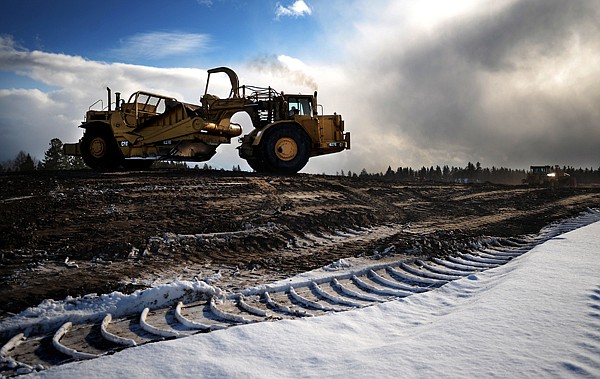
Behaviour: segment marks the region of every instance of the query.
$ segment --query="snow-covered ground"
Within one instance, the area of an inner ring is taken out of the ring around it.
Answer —
[[[43,377],[129,378],[180,377],[289,378],[306,377],[442,377],[446,378],[483,377],[516,377],[539,378],[600,377],[600,221],[579,229],[556,237],[505,265],[452,282],[437,290],[362,309],[312,318],[245,325],[181,339],[145,345],[100,358],[61,366],[34,374]]]

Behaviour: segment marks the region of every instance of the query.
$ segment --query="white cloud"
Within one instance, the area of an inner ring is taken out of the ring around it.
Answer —
[[[18,152],[22,150],[39,159],[43,158],[43,154],[52,138],[60,135],[63,140],[71,138],[74,142],[79,138],[76,126],[82,119],[76,120],[76,114],[83,114],[83,108],[74,114],[68,104],[54,94],[48,94],[36,89],[14,89],[8,90],[0,89],[0,133],[5,147],[0,155],[0,161],[4,161],[15,157]]]
[[[306,4],[306,2],[302,0],[297,0],[292,4],[288,6],[284,6],[278,3],[275,11],[276,18],[285,17],[301,17],[312,14],[312,8]]]
[[[139,58],[158,59],[173,56],[181,56],[190,53],[197,53],[199,49],[206,48],[211,38],[206,34],[169,32],[150,32],[136,34],[120,41],[120,47],[111,51],[117,57],[130,59],[135,58]]]

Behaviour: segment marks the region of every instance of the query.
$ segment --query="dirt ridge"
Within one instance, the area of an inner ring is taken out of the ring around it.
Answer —
[[[480,236],[512,237],[536,232],[551,222],[575,215],[587,209],[600,207],[600,188],[537,188],[488,184],[404,183],[370,179],[315,175],[271,176],[249,173],[210,171],[162,171],[97,173],[86,171],[0,174],[0,299],[0,312],[18,312],[47,298],[62,299],[66,297],[115,291],[129,292],[148,285],[154,280],[179,275],[206,275],[217,271],[230,276],[233,289],[252,281],[252,277],[239,278],[235,273],[246,269],[256,277],[283,278],[328,264],[346,257],[374,254],[390,248],[403,252],[418,242],[424,255],[439,256],[447,254],[445,241],[456,243]],[[382,230],[388,227],[388,232],[338,243],[328,243],[327,236],[368,229]]]

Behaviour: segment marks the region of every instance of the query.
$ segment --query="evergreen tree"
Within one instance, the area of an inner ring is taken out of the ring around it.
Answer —
[[[448,165],[444,165],[442,171],[442,176],[443,180],[448,181],[450,181],[451,177],[450,176],[450,168]]]
[[[387,178],[390,179],[394,177],[394,172],[391,167],[392,166],[388,166],[388,167],[385,174],[383,175]]]
[[[53,138],[48,145],[50,145],[49,149],[45,152],[45,156],[43,162],[43,168],[47,170],[65,170],[71,168],[71,166],[68,158],[63,152],[63,144],[61,140],[57,138]]]
[[[482,167],[480,163],[481,162],[476,162],[475,176],[474,177],[475,179],[480,180],[482,179]]]
[[[25,151],[20,151],[15,159],[14,166],[17,171],[31,171],[35,170],[35,164],[30,154],[23,152]]]
[[[475,167],[471,162],[468,162],[467,166],[464,173],[465,177],[470,179],[474,179],[475,177],[476,168]]]
[[[1,162],[0,165],[0,172],[8,172],[12,171],[13,166],[13,162],[10,160],[6,160],[8,161]]]
[[[71,169],[76,169],[74,170],[83,169],[87,169],[88,167],[80,156],[68,156],[68,167]]]
[[[442,170],[440,166],[438,164],[435,169],[434,179],[437,180],[442,180],[443,178]]]

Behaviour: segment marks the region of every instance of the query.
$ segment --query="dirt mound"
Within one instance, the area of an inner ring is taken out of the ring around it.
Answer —
[[[600,207],[600,188],[571,188],[551,189],[485,184],[407,183],[355,178],[310,175],[278,176],[226,172],[162,171],[102,173],[81,171],[0,175],[0,295],[2,312],[17,312],[46,298],[62,299],[66,297],[118,290],[128,292],[160,280],[218,275],[227,279],[231,289],[239,289],[255,281],[280,279],[352,256],[399,253],[423,256],[441,256],[477,237],[486,236],[509,237],[535,232],[553,221],[574,215],[591,207]]]

